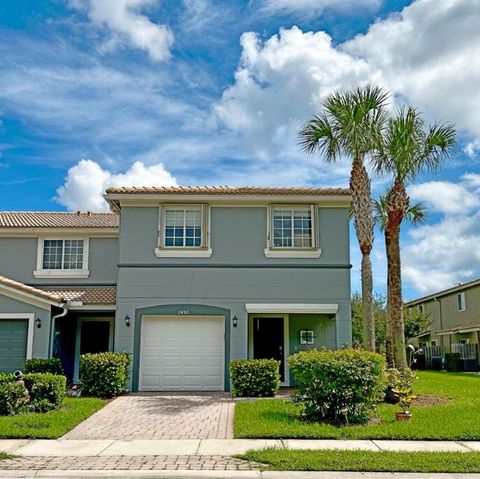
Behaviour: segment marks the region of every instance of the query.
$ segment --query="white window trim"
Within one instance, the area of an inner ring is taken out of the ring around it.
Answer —
[[[318,244],[318,213],[316,205],[310,204],[269,204],[267,210],[267,224],[266,247],[264,250],[265,257],[270,258],[319,258],[321,255],[321,250]],[[308,248],[288,247],[273,247],[273,210],[278,208],[291,209],[304,209],[309,207],[311,211],[312,229],[312,247]]]
[[[179,258],[188,258],[211,257],[212,251],[210,244],[210,212],[209,205],[205,204],[164,204],[159,207],[158,228],[158,239],[157,246],[155,250],[156,257]],[[201,213],[202,230],[201,233],[201,245],[198,247],[177,247],[165,246],[164,242],[165,240],[165,210],[184,210],[187,208],[199,208]]]
[[[466,311],[466,304],[465,293],[463,292],[459,292],[461,293],[458,293],[456,298],[457,300],[457,311],[460,312]],[[462,306],[460,309],[458,306],[458,300],[459,296],[461,299]]]
[[[88,278],[90,273],[88,269],[89,251],[89,238],[85,237],[44,237],[38,238],[37,255],[37,267],[33,274],[35,278]],[[43,269],[43,264],[44,244],[45,240],[81,240],[84,242],[83,249],[83,264],[82,269],[73,270],[61,269]]]
[[[26,355],[26,359],[32,359],[33,351],[33,346],[34,324],[34,313],[0,313],[0,320],[15,319],[28,319],[27,342]]]

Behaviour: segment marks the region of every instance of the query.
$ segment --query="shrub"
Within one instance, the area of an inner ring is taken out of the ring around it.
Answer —
[[[111,352],[103,352],[105,353],[85,354],[80,356],[80,387],[83,394],[88,396],[101,397],[113,397],[122,394],[125,390],[128,379],[128,367],[130,363],[130,357],[127,353]]]
[[[395,404],[399,402],[400,398],[398,391],[402,391],[406,394],[411,394],[414,382],[417,378],[416,373],[410,369],[406,368],[404,369],[388,368],[386,371],[386,380],[387,386],[385,396],[385,401],[389,403]]]
[[[31,373],[23,375],[24,383],[30,394],[31,400],[29,407],[30,410],[36,412],[45,412],[48,410],[59,409],[66,394],[66,377],[61,375],[38,373]]]
[[[25,365],[24,370],[25,373],[46,373],[50,374],[63,375],[64,373],[60,359],[56,358],[42,359],[36,358],[34,359],[29,359],[25,361]]]
[[[13,374],[0,374],[0,416],[14,415],[20,413],[25,406],[24,397],[24,388],[15,382]]]
[[[452,353],[446,353],[445,356],[446,370],[450,372],[458,372],[461,368],[461,357],[460,353],[450,352]]]
[[[302,414],[306,419],[315,421],[324,420],[332,422],[364,423],[374,414],[377,402],[383,399],[385,384],[385,360],[381,355],[366,351],[355,349],[343,349],[339,350],[313,350],[297,353],[289,358],[290,369],[295,375],[297,390],[293,397],[293,401],[302,405]]]
[[[251,359],[249,360],[232,360],[230,363],[230,368],[232,387],[232,394],[237,397],[273,397],[278,390],[280,385],[279,368],[281,362],[271,359]]]

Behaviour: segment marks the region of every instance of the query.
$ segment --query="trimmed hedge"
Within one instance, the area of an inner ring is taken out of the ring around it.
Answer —
[[[23,378],[26,387],[30,394],[31,400],[29,407],[33,412],[45,412],[49,410],[59,409],[66,394],[66,377],[61,375],[37,373],[24,374]]]
[[[445,366],[447,371],[452,372],[456,372],[460,371],[461,367],[461,357],[460,353],[450,352],[452,353],[446,353],[445,356]]]
[[[13,374],[2,373],[4,374],[0,374],[0,416],[7,416],[14,415],[21,411],[24,407],[24,391],[23,387],[15,383]]]
[[[59,375],[63,375],[64,373],[60,359],[56,358],[43,359],[37,358],[32,359],[25,360],[24,373],[43,373]]]
[[[232,386],[232,394],[236,397],[273,397],[280,387],[280,381],[279,370],[280,362],[272,359],[251,359],[249,360],[232,360],[230,363],[230,370]]]
[[[288,359],[291,372],[295,375],[297,390],[293,397],[294,401],[302,406],[302,414],[306,419],[316,421],[327,421],[335,423],[365,423],[373,416],[376,410],[376,404],[383,399],[385,386],[385,361],[382,355],[366,351],[355,349],[342,349],[340,350],[313,350],[297,353]]]
[[[130,363],[130,357],[127,353],[113,352],[103,352],[105,353],[85,354],[80,356],[80,386],[82,394],[88,396],[110,398],[124,393],[128,379],[128,367]]]
[[[14,415],[23,412],[38,412],[42,413],[59,408],[65,396],[66,390],[66,380],[65,376],[39,373],[32,373],[23,375],[24,384],[30,395],[30,403],[25,403],[24,389],[21,385],[16,383],[13,374],[0,374],[0,415]]]

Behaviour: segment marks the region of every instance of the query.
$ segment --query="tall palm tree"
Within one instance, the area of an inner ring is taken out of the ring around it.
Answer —
[[[370,256],[374,239],[374,224],[371,194],[371,183],[365,165],[366,160],[374,153],[376,146],[380,140],[386,119],[385,107],[388,100],[388,93],[376,86],[369,85],[345,92],[335,92],[326,97],[323,102],[323,110],[319,115],[315,115],[304,125],[299,133],[301,148],[310,154],[320,152],[326,162],[334,162],[346,156],[353,160],[350,178],[350,187],[352,196],[355,230],[362,256],[361,270],[362,302],[364,315],[363,336],[363,344],[366,349],[375,351],[375,323],[372,296],[373,280]]]
[[[422,218],[421,209],[410,206],[410,200],[405,186],[423,171],[437,170],[442,161],[447,158],[455,143],[455,128],[450,124],[437,123],[427,127],[420,113],[413,106],[399,110],[395,117],[389,118],[375,159],[377,172],[393,174],[392,186],[388,190],[380,205],[383,211],[382,222],[385,234],[388,272],[387,277],[387,308],[388,312],[387,325],[387,360],[390,365],[399,368],[407,368],[404,334],[402,289],[401,277],[400,236],[401,224],[405,219]]]
[[[384,233],[388,268],[387,277],[387,318],[385,330],[385,339],[387,363],[392,367],[398,367],[402,368],[406,367],[404,319],[403,314],[404,309],[402,295],[402,282],[394,279],[401,273],[400,244],[400,227],[395,231],[392,230],[392,223],[390,219],[388,207],[388,192],[378,199],[374,201],[374,210],[375,222]],[[410,205],[409,201],[403,216],[403,220],[408,222],[414,226],[416,226],[424,222],[427,216],[426,211],[422,203]],[[394,323],[391,318],[400,310],[400,318]],[[394,347],[398,348],[398,354],[395,358]],[[400,288],[399,292],[395,290],[395,286]],[[395,342],[393,338],[397,338]]]

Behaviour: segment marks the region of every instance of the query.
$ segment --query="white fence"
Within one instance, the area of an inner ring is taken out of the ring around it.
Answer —
[[[457,343],[451,345],[451,349],[453,353],[460,353],[460,359],[465,360],[475,360],[477,357],[477,344],[465,344]]]

